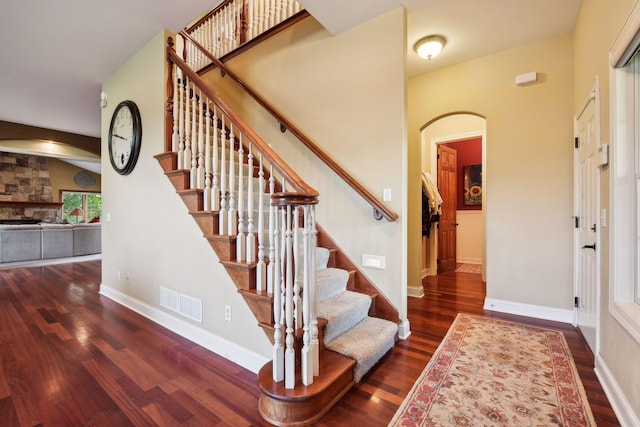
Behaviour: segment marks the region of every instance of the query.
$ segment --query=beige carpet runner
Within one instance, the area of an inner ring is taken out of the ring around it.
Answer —
[[[389,424],[393,426],[596,426],[581,382],[567,344],[561,332],[518,324],[499,320],[459,314],[441,344]]]

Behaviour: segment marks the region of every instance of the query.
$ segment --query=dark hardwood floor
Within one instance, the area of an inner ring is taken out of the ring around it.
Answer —
[[[101,265],[99,261],[0,270],[0,426],[219,426],[267,426],[258,413],[258,395],[256,375],[160,327],[98,294]],[[563,330],[572,352],[599,427],[619,425],[593,372],[593,358],[576,329],[568,325],[482,311],[485,290],[478,274],[449,273],[425,280],[425,299],[409,299],[409,316],[412,334],[408,340],[401,341],[316,426],[386,426],[441,341],[458,312],[471,313]]]

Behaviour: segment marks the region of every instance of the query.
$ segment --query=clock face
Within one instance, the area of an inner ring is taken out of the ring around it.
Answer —
[[[122,101],[116,108],[112,117],[109,129],[109,137],[108,146],[111,163],[115,171],[123,175],[127,175],[133,171],[139,155],[141,139],[141,121],[139,111],[136,104],[131,101]]]

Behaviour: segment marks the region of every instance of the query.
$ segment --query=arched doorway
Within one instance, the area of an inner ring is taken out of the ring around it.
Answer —
[[[482,268],[482,279],[486,282],[486,256],[485,252],[486,242],[486,193],[487,189],[486,154],[486,119],[476,114],[470,113],[454,113],[441,116],[427,123],[421,130],[421,169],[423,173],[431,176],[437,185],[438,181],[438,145],[445,144],[455,147],[459,150],[465,150],[463,142],[480,139],[480,167],[482,179],[481,186],[481,204],[479,209],[475,206],[467,208],[464,204],[464,199],[462,195],[455,200],[449,200],[444,203],[455,204],[457,231],[456,243],[458,260],[472,264],[479,264]],[[428,237],[423,235],[422,244],[422,276],[438,274],[438,224],[434,222]],[[464,182],[465,167],[470,166],[463,161],[456,173],[461,176],[460,182]],[[473,166],[477,166],[476,160],[472,160]],[[477,194],[478,190],[475,186],[473,194]],[[464,191],[464,187],[458,191]]]

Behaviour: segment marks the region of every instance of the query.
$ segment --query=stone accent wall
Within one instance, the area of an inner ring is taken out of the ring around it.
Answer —
[[[13,153],[0,152],[0,202],[6,201],[19,202],[53,202],[53,196],[48,163],[48,159],[44,157]],[[60,214],[60,209],[35,207],[16,208],[10,207],[0,207],[0,220],[39,220],[47,222],[54,221]]]

